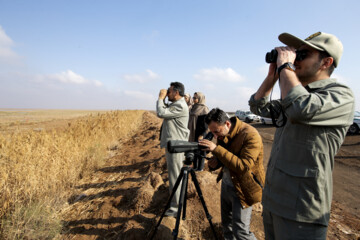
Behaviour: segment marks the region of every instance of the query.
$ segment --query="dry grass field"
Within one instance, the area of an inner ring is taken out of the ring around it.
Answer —
[[[2,109],[0,113],[0,216],[1,220],[0,239],[51,239],[57,236],[61,229],[61,222],[57,215],[59,210],[71,194],[71,189],[77,181],[95,169],[101,166],[108,155],[108,150],[114,148],[121,148],[118,140],[125,139],[133,133],[141,123],[143,111],[81,111],[59,110],[16,110]]]
[[[101,110],[53,110],[31,109],[0,109],[0,133],[17,131],[32,130],[38,131],[41,130],[61,127],[66,126],[68,120],[72,120],[76,118],[83,117],[92,114],[104,113],[107,111]]]
[[[159,134],[162,121],[153,112],[143,111],[106,111],[102,112],[70,111],[7,111],[0,111],[0,239],[55,239],[59,240],[144,239],[151,234],[164,208],[169,195],[168,186],[168,176],[164,151],[159,145]],[[359,200],[359,181],[353,181],[360,177],[360,135],[348,135],[336,157],[333,175],[334,179],[334,193],[327,239],[332,240],[354,239],[358,240],[360,235]],[[186,220],[181,220],[179,238],[190,240],[213,239],[213,235],[194,187],[189,183]],[[205,165],[205,171],[197,172],[197,177],[214,224],[217,236],[221,238],[220,183],[216,183],[217,172],[209,172]],[[254,123],[263,140],[264,148],[264,165],[266,168],[272,146],[275,127]],[[251,229],[259,240],[265,239],[260,206],[253,208]],[[172,233],[175,225],[175,218],[168,217],[163,220],[154,239],[173,239]]]

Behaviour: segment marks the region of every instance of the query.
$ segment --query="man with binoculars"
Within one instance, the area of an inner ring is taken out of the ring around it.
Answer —
[[[270,158],[268,163],[265,184],[262,201],[263,205],[263,219],[266,239],[326,239],[327,227],[329,222],[332,196],[332,172],[334,164],[334,158],[345,138],[348,128],[352,123],[354,112],[354,97],[352,91],[346,86],[329,77],[337,66],[338,67],[343,50],[342,43],[333,35],[322,32],[318,32],[303,40],[287,33],[279,34],[279,40],[288,46],[279,47],[267,54],[266,59],[270,64],[268,74],[256,93],[251,96],[249,103],[252,112],[265,117],[272,117],[277,126]],[[279,82],[281,93],[281,100],[270,100],[269,96],[276,82]]]
[[[184,98],[185,89],[183,84],[179,82],[171,82],[169,89],[162,89],[160,90],[156,108],[157,110],[157,116],[164,119],[161,129],[160,138],[160,147],[165,149],[165,155],[167,163],[169,183],[169,191],[171,193],[181,169],[183,165],[184,153],[170,153],[167,148],[168,141],[173,140],[188,140],[189,136],[189,129],[187,128],[188,124],[189,114],[188,106]],[[176,192],[168,209],[164,215],[176,217],[179,201],[180,187]],[[164,101],[166,97],[173,103],[166,105]]]

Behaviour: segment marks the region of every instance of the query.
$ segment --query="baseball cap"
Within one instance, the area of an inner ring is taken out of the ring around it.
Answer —
[[[337,67],[342,55],[343,50],[343,46],[340,40],[334,35],[322,32],[318,32],[311,35],[304,40],[301,39],[288,33],[283,33],[278,36],[279,40],[283,43],[294,48],[298,49],[301,45],[305,44],[311,47],[320,51],[326,51],[334,59],[334,63],[335,67]]]

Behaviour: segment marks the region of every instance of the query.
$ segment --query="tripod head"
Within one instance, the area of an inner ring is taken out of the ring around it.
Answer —
[[[185,152],[185,159],[184,164],[186,165],[190,165],[193,163],[195,171],[196,170],[202,170],[204,166],[204,158],[206,158],[206,150],[205,152],[206,147],[200,146],[198,142],[191,142],[179,140],[171,140],[166,144],[168,144],[167,148],[170,153],[180,153]],[[211,141],[214,135],[210,132],[203,138]]]
[[[206,152],[201,149],[204,147],[200,146],[197,142],[192,142],[177,140],[171,140],[169,141],[168,142],[168,151],[171,153],[180,153],[184,152],[185,154],[185,159],[184,164],[186,165],[190,165],[193,163],[197,166],[199,161],[200,161],[206,156]]]
[[[175,153],[188,152],[193,151],[200,150],[204,151],[205,147],[201,146],[200,146],[198,142],[190,142],[182,140],[169,140],[167,144],[168,151],[171,153]],[[213,136],[212,132],[208,132],[204,138],[210,141],[211,141],[214,135]]]
[[[170,153],[175,153],[188,152],[192,151],[199,150],[201,146],[196,142],[191,142],[180,140],[169,140],[167,144],[167,148]]]

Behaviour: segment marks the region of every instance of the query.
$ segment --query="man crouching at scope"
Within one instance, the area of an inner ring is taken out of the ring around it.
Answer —
[[[262,193],[262,188],[265,176],[263,165],[263,146],[261,137],[256,129],[250,125],[243,122],[236,117],[229,118],[225,112],[217,108],[210,110],[205,119],[209,129],[217,140],[217,144],[206,139],[200,140],[199,145],[205,148],[203,149],[211,152],[215,158],[208,161],[209,168],[215,169],[222,165],[222,168],[218,176],[217,181],[222,179],[221,192],[221,214],[224,239],[257,239],[250,230],[250,224],[252,209],[252,205],[261,201]]]

